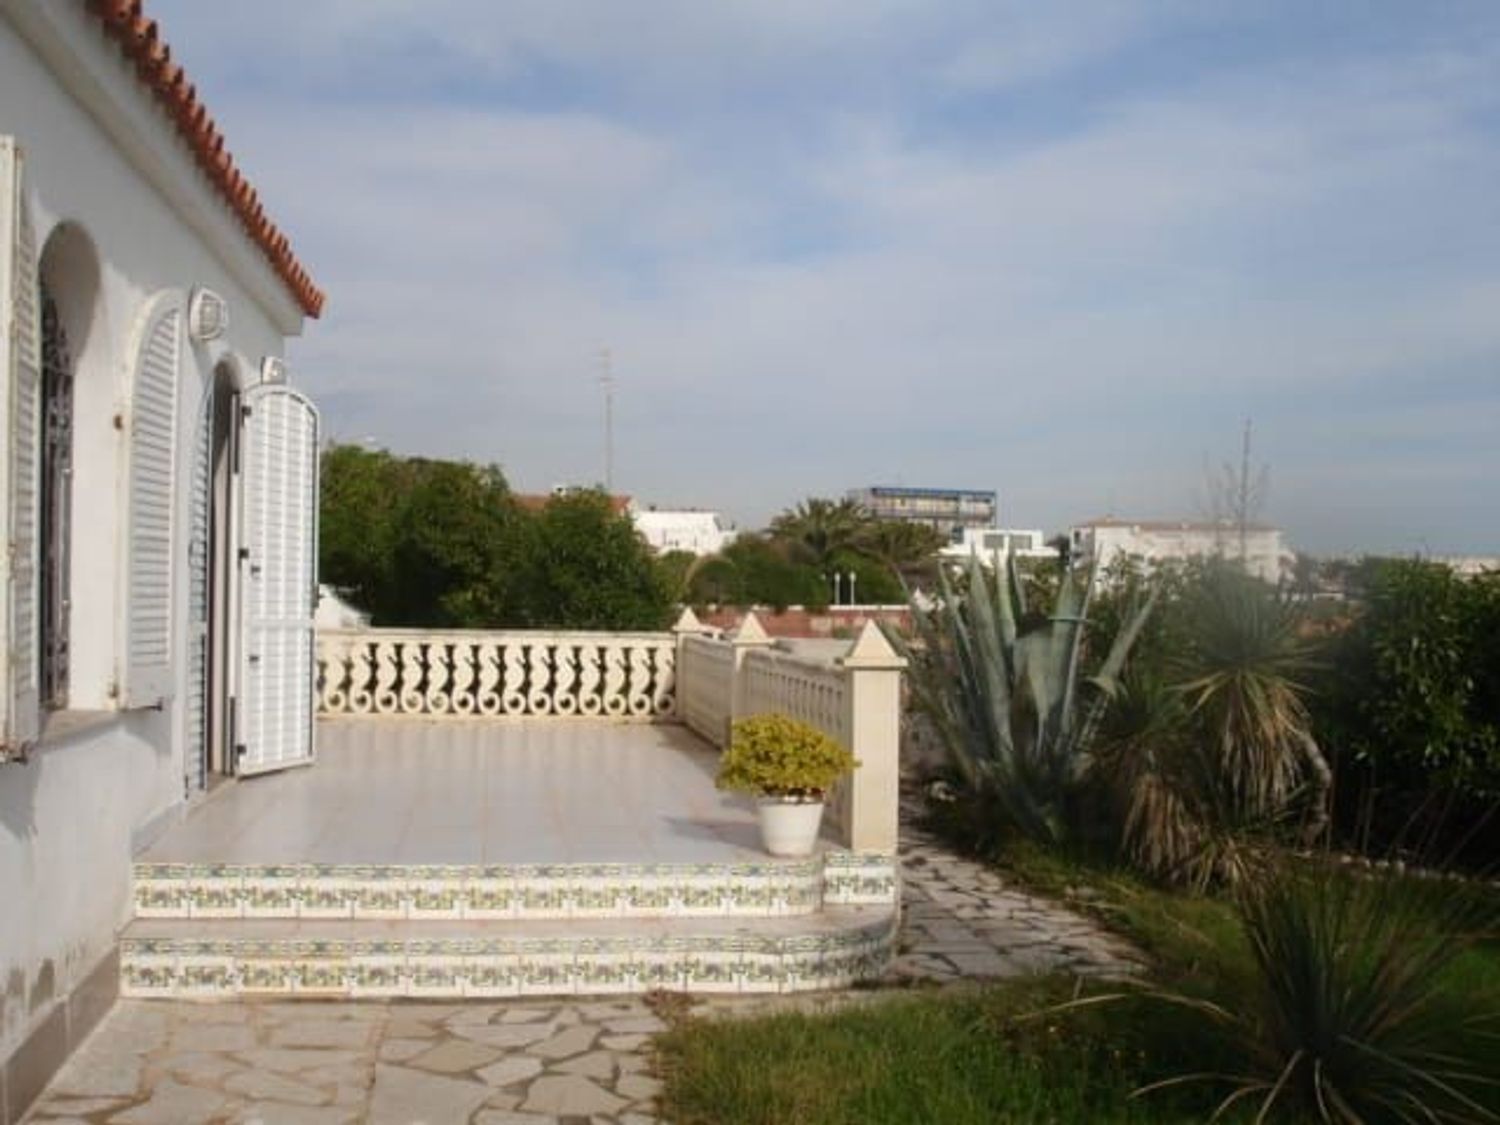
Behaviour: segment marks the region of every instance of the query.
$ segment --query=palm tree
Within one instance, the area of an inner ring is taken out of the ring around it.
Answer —
[[[848,500],[833,501],[821,498],[810,498],[777,516],[770,526],[771,537],[785,548],[794,559],[819,568],[825,568],[840,551],[857,550],[863,533],[873,518],[868,511],[854,501]]]
[[[930,575],[933,561],[946,541],[942,533],[927,525],[904,521],[871,519],[862,533],[857,550],[887,565],[896,575],[909,584],[914,578]]]

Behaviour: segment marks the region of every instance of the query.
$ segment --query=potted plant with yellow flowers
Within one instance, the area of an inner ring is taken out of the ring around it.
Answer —
[[[721,789],[747,793],[757,798],[762,840],[767,851],[779,857],[800,857],[810,855],[816,842],[828,792],[832,785],[859,765],[850,751],[815,727],[781,714],[762,714],[734,722],[729,745],[722,757],[715,785]]]

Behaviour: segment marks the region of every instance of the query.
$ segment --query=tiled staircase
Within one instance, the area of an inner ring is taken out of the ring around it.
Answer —
[[[491,997],[642,992],[658,988],[698,992],[781,992],[842,987],[881,975],[894,950],[898,891],[894,857],[832,850],[809,860],[710,864],[571,864],[489,866],[199,865],[142,862],[135,867],[135,916],[121,942],[122,992],[137,997],[319,996],[324,997]]]

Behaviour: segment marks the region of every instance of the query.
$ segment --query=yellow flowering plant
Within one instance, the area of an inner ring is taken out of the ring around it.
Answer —
[[[817,728],[782,714],[762,714],[734,722],[729,746],[721,758],[716,782],[717,788],[763,796],[820,801],[833,783],[860,765],[851,752]]]

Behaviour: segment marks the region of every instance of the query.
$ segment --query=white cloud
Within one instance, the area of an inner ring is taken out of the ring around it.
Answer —
[[[1499,362],[1500,149],[1485,116],[1496,108],[1490,48],[1294,63],[1202,77],[1183,89],[1117,90],[1061,129],[932,128],[935,74],[969,88],[1055,80],[1165,33],[1180,12],[1101,0],[1077,26],[1043,6],[957,5],[930,19],[926,5],[413,5],[271,2],[254,7],[157,4],[190,63],[201,53],[232,143],[330,296],[329,315],[294,352],[335,432],[413,450],[497,459],[526,488],[598,476],[601,440],[595,352],[606,341],[617,353],[620,481],[652,501],[718,503],[752,522],[800,496],[880,479],[998,486],[1018,519],[1051,527],[1108,508],[1166,515],[1190,510],[1203,454],[1233,445],[1240,418],[1253,413],[1278,481],[1273,508],[1309,546],[1375,545],[1430,510],[1432,544],[1500,523],[1499,454],[1474,421],[1494,419],[1500,392],[1471,390]],[[248,52],[313,70],[279,87],[235,68]],[[1467,495],[1466,506],[1422,505],[1432,480]],[[465,80],[526,73],[530,79],[475,95]],[[1450,437],[1440,456],[1416,439],[1440,429]],[[448,65],[459,91],[431,90]],[[416,87],[388,68],[415,67]],[[1408,409],[1430,387],[1430,409]]]

